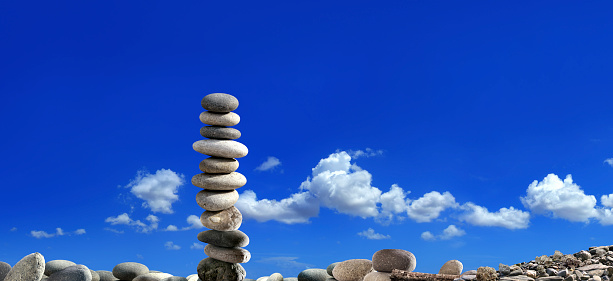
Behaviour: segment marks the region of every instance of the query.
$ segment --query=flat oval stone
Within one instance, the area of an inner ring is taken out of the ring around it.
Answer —
[[[197,267],[197,272],[200,280],[205,281],[241,281],[246,277],[246,272],[244,268],[238,263],[230,263],[222,261],[209,257],[201,260]]]
[[[257,279],[255,280],[258,281],[266,281],[267,280],[269,276],[264,276],[260,277]]]
[[[337,262],[330,264],[327,268],[326,270],[329,275],[332,276],[332,274],[334,267],[340,263],[341,262]]]
[[[239,193],[235,190],[228,191],[222,190],[223,191],[213,190],[203,190],[198,192],[196,196],[196,200],[199,206],[206,210],[211,211],[220,211],[231,207],[237,202],[239,198]]]
[[[239,163],[236,159],[230,158],[210,157],[200,162],[199,166],[200,170],[206,173],[229,173],[233,172],[237,170],[239,166]]]
[[[205,254],[212,258],[223,261],[231,263],[245,263],[249,261],[251,256],[249,251],[245,249],[239,248],[229,248],[219,247],[211,244],[207,244],[204,249]]]
[[[268,278],[267,281],[283,281],[283,276],[279,273],[275,273],[271,274]]]
[[[112,272],[115,277],[122,280],[126,280],[130,281],[137,277],[137,276],[149,273],[149,268],[145,265],[140,263],[132,262],[125,262],[116,265],[113,269]]]
[[[374,271],[369,273],[364,277],[364,281],[390,281],[391,279],[391,273],[387,272],[378,272]]]
[[[192,274],[186,277],[188,281],[198,281],[199,279],[198,274]]]
[[[226,140],[206,139],[204,140],[200,140],[193,143],[193,149],[196,151],[206,155],[225,158],[240,158],[245,156],[248,154],[248,150],[246,146],[236,141],[230,140]]]
[[[238,108],[239,103],[237,99],[233,96],[225,93],[213,93],[206,96],[201,100],[201,104],[204,109],[215,112],[229,112],[234,110]]]
[[[326,281],[328,277],[330,277],[325,269],[311,268],[312,269],[307,269],[300,272],[297,277],[298,281]]]
[[[103,270],[99,270],[95,272],[99,275],[100,279],[100,281],[115,281],[119,280],[119,279],[115,277],[111,271]]]
[[[150,272],[142,275],[140,275],[133,279],[133,281],[159,281],[163,279],[168,277],[172,277],[172,274],[165,273],[161,272]]]
[[[415,269],[416,265],[416,259],[414,255],[410,252],[405,250],[399,249],[383,249],[374,253],[372,258],[372,262],[374,270],[381,272],[392,272],[393,269],[397,269],[406,271],[411,272]]]
[[[66,260],[54,260],[46,262],[45,266],[45,270],[44,274],[48,276],[50,276],[54,273],[62,270],[70,266],[74,266],[77,264],[73,262]]]
[[[177,276],[172,276],[159,280],[162,281],[187,281],[189,280],[185,277]],[[196,275],[197,277],[197,274]]]
[[[365,259],[352,259],[341,262],[333,268],[333,277],[340,281],[362,281],[365,276],[369,273],[373,271],[372,265],[372,261]]]
[[[92,276],[92,281],[100,281],[100,277],[98,273],[97,272],[90,269],[90,273]]]
[[[200,121],[205,124],[209,125],[220,126],[233,126],[237,125],[240,121],[240,116],[234,112],[224,113],[216,113],[212,112],[204,111],[199,116]]]
[[[456,260],[449,260],[440,269],[438,274],[461,275],[463,269],[463,265],[460,261]]]
[[[242,222],[242,215],[238,209],[234,206],[229,208],[221,211],[207,211],[203,212],[200,218],[201,223],[206,227],[210,229],[221,231],[228,231],[237,230],[240,226]]]
[[[233,172],[228,174],[213,174],[201,173],[196,175],[192,177],[192,184],[198,187],[210,190],[233,190],[241,187],[245,185],[247,181],[245,177],[241,174],[237,172]]]
[[[69,266],[61,270],[54,273],[49,276],[48,281],[92,281],[92,276],[90,270],[86,266],[82,265],[75,265],[73,266]]]
[[[226,231],[209,230],[200,232],[197,236],[197,239],[202,242],[215,245],[221,247],[233,248],[234,247],[246,247],[249,243],[249,238],[246,234],[239,230]]]
[[[0,280],[4,280],[4,279],[8,273],[11,269],[12,268],[10,264],[6,263],[7,262],[0,261]]]
[[[217,139],[227,139],[232,140],[240,138],[241,134],[239,130],[222,126],[205,126],[200,129],[200,133],[203,137]]]
[[[44,256],[37,252],[24,256],[20,261],[15,264],[5,277],[4,281],[36,281],[41,280],[44,274],[45,266]]]

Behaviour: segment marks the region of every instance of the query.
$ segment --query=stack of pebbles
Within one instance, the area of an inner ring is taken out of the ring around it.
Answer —
[[[236,129],[227,127],[239,124],[240,116],[233,112],[238,106],[238,101],[234,96],[223,93],[213,93],[204,97],[201,103],[203,108],[207,110],[200,114],[200,121],[210,126],[203,126],[200,131],[202,136],[209,139],[199,140],[193,144],[193,149],[203,154],[211,156],[200,163],[199,168],[203,172],[192,177],[192,184],[204,189],[196,194],[197,204],[205,210],[200,217],[202,225],[212,230],[204,231],[198,234],[197,239],[207,244],[204,249],[205,254],[209,256],[201,261],[198,265],[197,270],[199,278],[203,281],[242,281],[246,275],[244,268],[239,264],[248,262],[251,256],[249,251],[241,248],[249,244],[249,237],[238,229],[242,222],[242,215],[234,205],[240,197],[236,189],[246,185],[246,178],[236,171],[239,165],[236,159],[247,155],[248,151],[246,146],[234,140],[239,138],[242,134]]]

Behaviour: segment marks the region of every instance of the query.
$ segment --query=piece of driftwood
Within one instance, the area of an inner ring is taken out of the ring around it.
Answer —
[[[409,272],[402,270],[394,269],[391,274],[390,279],[393,281],[452,281],[455,279],[460,277],[460,275],[438,274],[433,274],[417,272]]]

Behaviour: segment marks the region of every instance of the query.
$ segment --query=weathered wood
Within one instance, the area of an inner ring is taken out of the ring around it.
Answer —
[[[438,274],[433,274],[417,272],[409,272],[402,270],[394,269],[391,274],[390,279],[393,281],[452,281],[455,279],[460,277],[460,275]]]

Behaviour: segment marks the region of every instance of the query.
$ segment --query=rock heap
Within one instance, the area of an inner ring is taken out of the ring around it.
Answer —
[[[204,231],[198,234],[197,239],[207,244],[204,249],[205,254],[209,256],[201,261],[198,265],[197,270],[199,278],[203,281],[242,281],[247,274],[240,264],[250,261],[250,252],[242,248],[248,245],[249,239],[247,235],[238,230],[242,222],[242,216],[240,212],[234,205],[240,197],[236,189],[246,185],[246,178],[236,171],[239,165],[236,159],[247,155],[248,151],[246,146],[236,141],[241,135],[240,131],[230,127],[238,124],[240,120],[239,115],[233,112],[238,106],[238,101],[234,96],[223,93],[213,93],[204,97],[201,102],[203,108],[207,110],[200,114],[200,122],[211,126],[203,126],[200,131],[201,135],[207,139],[196,141],[193,145],[193,149],[210,157],[200,162],[199,168],[203,172],[192,177],[192,184],[203,189],[196,196],[196,200],[199,206],[206,210],[200,217],[201,224],[211,230]]]

